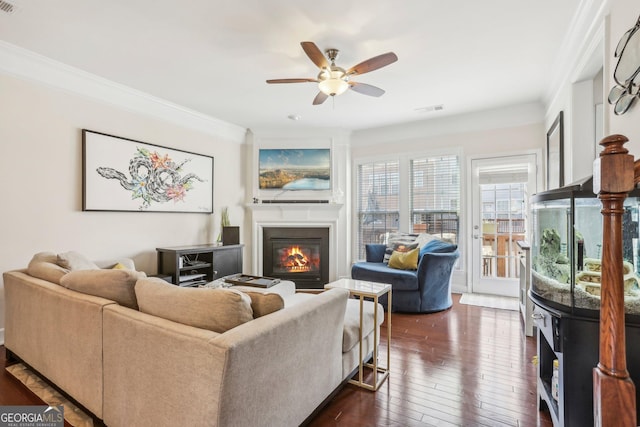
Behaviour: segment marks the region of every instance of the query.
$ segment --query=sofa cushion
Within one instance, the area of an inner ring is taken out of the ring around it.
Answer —
[[[257,318],[275,312],[284,308],[284,299],[279,293],[265,293],[261,292],[243,291],[251,298],[251,306],[253,313],[253,318]]]
[[[75,270],[98,270],[99,266],[82,254],[74,251],[70,251],[65,253],[61,253],[57,255],[57,263],[62,267],[72,271]]]
[[[140,311],[152,315],[187,325],[222,333],[253,319],[250,297],[237,290],[222,288],[195,288],[181,287],[170,284],[159,278],[139,279],[135,287],[135,291]]]
[[[59,284],[62,277],[70,271],[62,267],[57,264],[57,254],[50,252],[41,252],[34,255],[27,268],[27,273],[31,276],[54,283]]]
[[[134,261],[130,258],[115,258],[117,259],[101,260],[95,261],[95,263],[99,268],[104,269],[118,268],[123,269],[132,270],[136,270]]]
[[[418,262],[419,249],[416,247],[415,249],[405,252],[393,251],[390,259],[388,264],[390,268],[404,270],[416,270]]]
[[[357,345],[359,341],[360,315],[360,304],[359,299],[348,299],[345,313],[343,339],[343,353],[347,352]],[[365,337],[374,330],[374,303],[371,301],[363,301],[363,337]],[[378,309],[378,325],[384,321],[384,308],[379,304]]]
[[[399,290],[404,291],[418,290],[418,280],[416,271],[406,270],[401,270],[393,269],[384,263],[358,262],[353,265],[351,273],[353,279],[364,280],[383,283],[393,283],[393,291]]]
[[[146,273],[129,270],[122,270],[106,269],[104,270],[78,270],[72,271],[62,277],[59,283],[65,287],[83,293],[108,299],[114,301],[120,305],[134,309],[138,309],[138,305],[134,288],[137,280],[146,277]]]
[[[426,253],[446,253],[453,252],[457,249],[457,245],[442,241],[443,240],[431,240],[420,249],[420,257]]]

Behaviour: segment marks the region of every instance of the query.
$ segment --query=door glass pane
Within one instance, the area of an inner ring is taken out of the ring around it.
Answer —
[[[482,277],[513,278],[519,278],[518,247],[516,241],[525,240],[525,205],[526,183],[502,183],[500,184],[480,184],[482,209]]]

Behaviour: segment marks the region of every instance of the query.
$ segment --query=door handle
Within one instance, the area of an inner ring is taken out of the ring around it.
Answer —
[[[540,321],[541,319],[543,327],[546,327],[546,316],[543,314],[539,312],[535,312],[531,314],[532,319],[536,320],[534,321]]]

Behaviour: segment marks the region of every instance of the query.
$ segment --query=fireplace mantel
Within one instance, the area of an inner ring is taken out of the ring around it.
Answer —
[[[319,211],[328,212],[335,211],[337,215],[343,206],[343,203],[313,203],[298,202],[294,203],[261,203],[247,204],[246,206],[251,210],[255,212],[268,211],[268,212],[277,210],[289,212],[300,211]]]
[[[337,275],[338,257],[338,225],[343,204],[337,203],[270,203],[266,204],[258,203],[245,205],[251,212],[252,234],[252,272],[259,275],[263,274],[262,256],[263,252],[263,227],[289,227],[293,228],[312,227],[327,227],[329,231],[329,276],[330,280],[335,280]]]

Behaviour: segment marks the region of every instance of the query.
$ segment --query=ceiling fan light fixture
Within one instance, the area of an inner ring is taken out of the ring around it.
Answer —
[[[318,75],[319,85],[320,91],[330,96],[335,96],[344,93],[349,87],[348,80],[349,78],[344,69],[333,65],[329,68],[323,68]]]
[[[334,96],[339,95],[343,93],[349,88],[349,84],[345,81],[341,79],[332,78],[320,82],[319,87],[320,91],[330,96]]]

